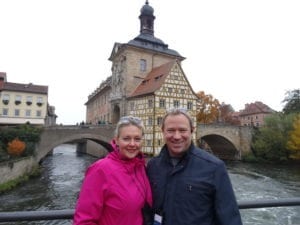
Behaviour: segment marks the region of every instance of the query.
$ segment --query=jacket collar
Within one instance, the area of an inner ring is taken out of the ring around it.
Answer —
[[[184,166],[186,165],[189,160],[190,156],[190,154],[194,151],[195,147],[193,142],[191,142],[191,144],[186,152],[181,158],[180,162],[178,163]],[[167,148],[167,147],[166,143],[162,148],[161,153],[160,151],[159,157],[161,157],[161,159],[172,165],[171,158],[171,157]]]

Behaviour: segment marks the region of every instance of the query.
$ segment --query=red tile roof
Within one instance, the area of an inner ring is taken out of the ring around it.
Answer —
[[[165,80],[167,76],[170,72],[173,66],[176,62],[176,60],[173,60],[169,62],[158,67],[152,69],[152,70],[137,87],[133,92],[130,97],[134,97],[153,93],[159,89],[164,83]]]
[[[257,101],[254,103],[246,104],[244,110],[241,110],[240,115],[241,116],[249,115],[253,114],[266,113],[271,113],[275,112],[268,106],[259,101]]]

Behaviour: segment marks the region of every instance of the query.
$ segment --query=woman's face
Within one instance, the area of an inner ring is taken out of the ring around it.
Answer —
[[[131,159],[137,156],[137,154],[141,151],[142,145],[143,140],[141,139],[143,138],[142,131],[141,129],[135,126],[130,124],[121,128],[120,127],[119,136],[115,138],[116,143],[119,147],[121,157],[125,159]]]

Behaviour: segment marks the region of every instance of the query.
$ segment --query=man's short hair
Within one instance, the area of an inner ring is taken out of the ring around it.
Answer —
[[[193,120],[191,116],[189,114],[187,109],[183,108],[171,108],[167,110],[165,115],[162,120],[162,131],[164,128],[164,124],[167,117],[170,116],[181,115],[181,114],[185,116],[188,120],[190,125],[191,131],[193,131]]]

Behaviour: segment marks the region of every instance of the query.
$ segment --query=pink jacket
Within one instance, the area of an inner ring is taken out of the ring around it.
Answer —
[[[146,201],[152,206],[152,197],[149,182],[145,172],[145,161],[141,154],[137,157],[131,160],[126,161],[120,159],[119,153],[115,146],[115,150],[109,154],[103,159],[97,161],[88,168],[81,189],[74,216],[73,225],[142,225],[143,220],[141,210]]]

